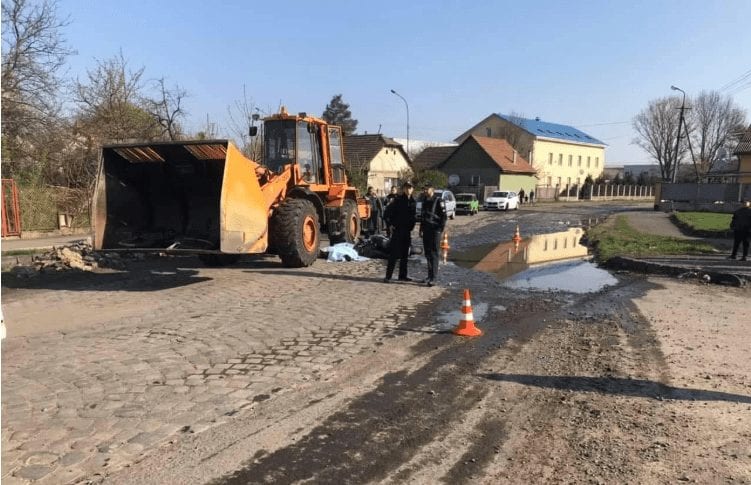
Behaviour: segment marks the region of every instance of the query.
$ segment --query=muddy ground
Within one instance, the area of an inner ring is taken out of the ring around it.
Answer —
[[[618,284],[590,294],[510,290],[490,275],[458,267],[442,270],[442,295],[427,300],[392,333],[385,334],[370,347],[316,378],[261,396],[227,422],[198,433],[184,432],[122,468],[87,478],[90,483],[185,483],[238,484],[253,483],[684,483],[751,483],[751,346],[749,290],[626,273],[617,274]],[[519,222],[525,236],[589,222],[622,208],[559,208],[452,220],[452,251],[507,238]],[[474,339],[457,338],[445,330],[446,315],[455,315],[461,306],[460,293],[463,287],[471,289],[476,318],[485,335]],[[384,268],[376,266],[372,278],[378,278]],[[357,307],[352,303],[353,320],[357,320]],[[36,290],[19,288],[19,294]]]
[[[748,290],[621,274],[619,286],[591,295],[545,293],[514,297],[476,288],[476,296],[489,307],[480,324],[486,335],[467,341],[436,330],[430,317],[452,308],[442,301],[426,309],[402,329],[404,335],[358,358],[323,382],[304,387],[258,406],[249,417],[178,442],[106,483],[208,483],[221,484],[268,483],[743,483],[751,483],[751,380]]]

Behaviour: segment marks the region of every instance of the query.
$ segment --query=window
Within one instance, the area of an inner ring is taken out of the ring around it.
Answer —
[[[595,160],[595,167],[599,167],[599,157],[596,157]]]
[[[490,127],[486,127],[486,135],[487,137],[491,137],[491,134],[492,132]]]
[[[344,169],[342,157],[341,142],[341,136],[340,127],[336,126],[329,126],[328,129],[330,153],[331,167],[332,169],[333,183],[344,183]]]
[[[563,162],[563,154],[559,154],[558,161],[558,165],[561,166],[562,166]]]
[[[587,168],[590,168],[591,166],[591,158],[589,155],[587,158]]]
[[[549,153],[548,161],[549,165],[552,165],[553,161],[553,153]]]
[[[479,185],[480,183],[480,176],[478,175],[473,175],[472,177],[471,175],[470,185]]]
[[[285,120],[281,121],[270,121],[265,124],[266,136],[265,148],[266,152],[266,165],[271,171],[280,172],[284,166],[294,162],[295,158],[295,122],[290,120]]]
[[[582,156],[578,156],[578,166],[581,167],[582,165]]]
[[[304,182],[311,183],[318,183],[318,163],[316,137],[316,133],[309,132],[309,123],[302,121],[298,121],[296,129],[298,158],[297,162],[299,167],[299,172]]]
[[[573,155],[569,155],[568,158],[568,166],[571,167],[573,166]]]

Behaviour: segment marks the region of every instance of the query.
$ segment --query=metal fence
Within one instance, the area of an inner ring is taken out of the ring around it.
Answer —
[[[591,184],[593,185],[567,185],[565,188],[536,185],[534,199],[537,201],[560,201],[583,200],[594,200],[598,201],[611,200],[654,200],[655,186],[638,185]]]
[[[21,232],[21,220],[19,198],[17,187],[13,179],[2,179],[2,237],[11,236],[20,236]]]
[[[67,228],[89,227],[90,223],[90,195],[88,190],[53,186],[19,186],[18,189],[21,225],[24,231],[49,231]]]
[[[655,199],[655,209],[662,210],[671,210],[725,212],[732,212],[740,206],[742,200],[751,200],[751,184],[733,183],[706,184],[686,183],[664,183],[658,184]]]

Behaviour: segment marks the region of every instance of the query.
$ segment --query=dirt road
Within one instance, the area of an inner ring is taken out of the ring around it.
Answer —
[[[747,353],[751,340],[745,328],[749,307],[747,291],[658,279],[623,277],[618,287],[594,295],[576,296],[548,293],[520,299],[478,290],[478,300],[491,308],[480,323],[487,334],[477,340],[461,340],[443,333],[427,333],[436,326],[425,321],[428,309],[403,326],[406,335],[368,355],[361,356],[327,382],[299,390],[295,399],[265,403],[248,416],[197,437],[186,439],[111,479],[112,483],[186,483],[196,479],[218,484],[311,482],[340,483],[748,483],[751,479],[751,371]]]
[[[349,266],[320,262],[304,270],[288,270],[262,259],[219,271],[169,262],[120,274],[86,274],[54,281],[21,282],[4,294],[3,304],[14,325],[3,345],[3,483],[285,483],[300,482],[323,483],[751,483],[751,348],[749,290],[619,273],[617,285],[592,294],[510,290],[491,275],[452,265],[441,268],[441,286],[432,288],[410,284],[381,285],[382,260]],[[577,206],[460,218],[450,223],[452,249],[507,240],[518,222],[526,234],[549,231],[611,212],[615,208]],[[466,341],[445,331],[456,322],[463,288],[471,289],[475,316],[486,335]],[[418,277],[425,268],[414,260],[410,272]]]

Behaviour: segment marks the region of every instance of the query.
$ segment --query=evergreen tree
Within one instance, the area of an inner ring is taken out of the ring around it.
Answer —
[[[342,101],[342,94],[338,94],[333,96],[330,102],[326,107],[322,115],[322,119],[331,124],[341,126],[344,135],[348,135],[353,134],[356,130],[358,122],[357,120],[352,118],[352,115],[348,104]]]

